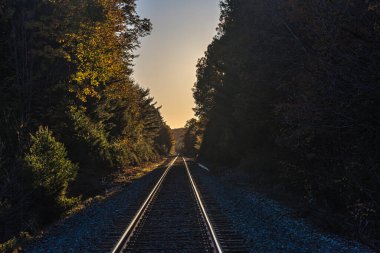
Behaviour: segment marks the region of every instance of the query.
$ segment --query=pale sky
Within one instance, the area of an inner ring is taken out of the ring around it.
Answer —
[[[188,119],[194,117],[194,113],[192,109],[195,105],[192,95],[192,88],[196,79],[196,68],[197,60],[203,56],[205,51],[215,35],[220,13],[219,4],[219,0],[137,0],[137,10],[140,16],[146,18],[150,19],[153,25],[153,29],[150,35],[142,39],[141,47],[136,54],[140,55],[135,61],[135,66],[134,79],[143,87],[149,88],[158,105],[162,105],[161,113],[168,125],[172,128],[176,128],[183,127]]]

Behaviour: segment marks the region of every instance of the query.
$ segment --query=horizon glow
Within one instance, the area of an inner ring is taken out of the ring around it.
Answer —
[[[150,19],[153,25],[153,29],[150,35],[141,39],[141,48],[137,50],[138,58],[134,61],[135,65],[133,77],[138,84],[145,88],[149,88],[158,105],[162,105],[161,113],[167,123],[172,129],[184,127],[186,121],[194,117],[194,113],[192,109],[195,105],[191,90],[196,80],[196,65],[199,58],[203,57],[208,45],[211,43],[213,38],[216,34],[216,28],[219,22],[220,9],[218,0],[137,0],[137,12],[141,17]]]

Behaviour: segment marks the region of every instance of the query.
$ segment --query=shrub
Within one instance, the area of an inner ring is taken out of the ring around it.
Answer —
[[[69,183],[75,179],[78,168],[78,166],[70,161],[67,157],[67,152],[64,145],[56,140],[53,136],[51,131],[46,127],[40,127],[35,135],[31,135],[31,145],[25,156],[25,162],[27,170],[31,173],[33,181],[33,188],[37,190],[42,190],[48,197],[53,198],[58,201],[64,202],[66,190]]]

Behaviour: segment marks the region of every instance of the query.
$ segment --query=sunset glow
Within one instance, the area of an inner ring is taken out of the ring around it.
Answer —
[[[176,128],[183,127],[188,119],[192,118],[194,114],[192,110],[194,106],[191,89],[196,79],[196,64],[198,59],[203,56],[205,51],[216,33],[216,29],[219,19],[219,0],[210,0],[206,1],[200,0],[139,0],[137,3],[139,16],[150,19],[153,25],[153,29],[151,35],[142,39],[141,48],[136,52],[140,55],[135,62],[136,63],[134,76],[137,82],[142,86],[151,89],[151,94],[162,107],[161,112],[164,118],[172,128]]]

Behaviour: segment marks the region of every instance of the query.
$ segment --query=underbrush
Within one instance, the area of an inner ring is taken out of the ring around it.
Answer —
[[[72,216],[95,204],[106,200],[122,190],[134,181],[146,175],[154,170],[167,164],[167,158],[156,162],[148,162],[138,167],[130,167],[118,170],[110,174],[106,174],[102,177],[95,173],[93,178],[87,174],[87,181],[82,177],[83,182],[77,181],[78,184],[82,184],[82,186],[74,189],[80,191],[88,193],[79,197],[69,197],[62,199],[61,204],[65,206],[65,209],[60,212],[52,222],[46,223],[46,225],[38,230],[35,230],[33,234],[27,232],[23,232],[0,245],[0,252],[8,253],[21,252],[25,246],[29,244],[44,233],[43,231],[49,230],[49,227],[54,225],[55,222],[59,222]],[[72,193],[73,189],[69,189]]]

